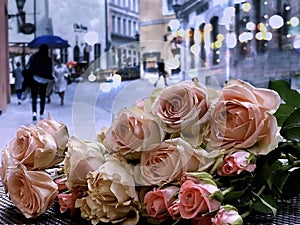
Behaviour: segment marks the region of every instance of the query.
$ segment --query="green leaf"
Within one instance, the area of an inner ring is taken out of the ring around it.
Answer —
[[[273,183],[280,195],[282,194],[282,191],[285,184],[289,176],[289,172],[287,171],[283,171],[285,172],[280,172],[275,174],[273,179]]]
[[[271,196],[258,196],[258,195],[254,193],[255,197],[256,197],[257,201],[256,201],[251,205],[251,209],[252,208],[258,212],[265,213],[271,213],[275,216],[276,215],[278,206],[277,205],[276,199],[274,199],[274,197],[270,195]]]
[[[280,104],[279,108],[278,109],[274,114],[275,118],[276,117],[278,125],[281,126],[288,116],[290,116],[295,109],[293,106],[285,104]]]
[[[235,199],[238,199],[242,197],[244,195],[245,191],[243,190],[241,191],[233,191],[229,192],[224,196],[225,200],[229,200],[228,201]]]
[[[269,87],[269,88],[278,92],[280,96],[284,101],[287,104],[295,108],[299,108],[300,106],[300,95],[296,90],[292,90],[290,87],[290,85],[287,81],[281,80],[274,80],[276,81],[272,81]]]
[[[298,108],[285,120],[280,131],[280,133],[285,139],[299,142],[300,140],[300,108]]]
[[[300,178],[299,180],[300,174],[300,168],[299,168],[290,172],[290,174],[283,188],[283,192],[282,195],[283,199],[290,199],[295,196],[299,194],[300,186]]]

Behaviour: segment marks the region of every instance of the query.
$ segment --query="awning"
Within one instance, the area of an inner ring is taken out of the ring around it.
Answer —
[[[28,44],[26,43],[22,44],[9,44],[9,56],[11,57],[18,56],[22,56],[24,53],[24,55],[33,54],[39,50],[35,49],[32,49],[26,46]]]

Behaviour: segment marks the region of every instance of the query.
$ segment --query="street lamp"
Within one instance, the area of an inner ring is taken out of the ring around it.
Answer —
[[[23,11],[23,10],[26,0],[16,0],[16,4],[19,12],[22,11]]]

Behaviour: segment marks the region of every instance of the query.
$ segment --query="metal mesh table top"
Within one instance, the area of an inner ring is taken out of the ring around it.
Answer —
[[[0,225],[8,224],[6,225],[15,224],[29,224],[68,225],[91,225],[91,222],[83,219],[79,217],[71,218],[68,213],[61,214],[59,211],[59,206],[57,202],[43,214],[36,218],[32,219],[27,219],[14,205],[9,199],[8,195],[4,191],[2,185],[0,185]],[[300,195],[291,200],[291,202],[287,203],[281,203],[278,212],[277,216],[275,218],[271,215],[258,215],[252,216],[247,219],[244,224],[249,225],[295,225],[300,224]],[[144,221],[138,224],[148,224]],[[162,224],[166,225],[171,223],[163,223]],[[180,224],[189,224],[185,222],[186,223],[177,223]]]

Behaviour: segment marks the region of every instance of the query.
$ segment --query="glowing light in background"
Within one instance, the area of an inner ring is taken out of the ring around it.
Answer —
[[[268,31],[267,30],[267,29],[264,23],[259,23],[257,27],[259,31],[264,32]]]
[[[240,34],[238,39],[239,39],[240,42],[244,42],[249,41],[253,39],[253,34],[250,32],[244,32]]]
[[[255,30],[256,25],[252,22],[248,22],[246,25],[246,29],[249,30]]]
[[[95,82],[97,78],[93,73],[90,73],[88,76],[88,80],[91,82]]]
[[[190,49],[192,53],[198,55],[200,52],[200,46],[197,44],[193,44],[195,45],[192,45]]]
[[[300,49],[300,35],[297,35],[294,40],[293,45],[294,48],[296,49]]]
[[[299,19],[296,17],[292,17],[290,20],[290,22],[291,26],[295,27],[299,25]]]
[[[226,36],[226,44],[228,48],[233,48],[237,45],[237,41],[235,33],[228,33]]]
[[[283,26],[284,22],[283,18],[281,16],[277,15],[274,15],[270,17],[269,22],[270,26],[274,29],[278,29]]]
[[[248,2],[246,2],[242,4],[242,10],[245,12],[249,12],[251,9],[251,4]]]
[[[271,40],[273,36],[271,32],[267,32],[266,35],[266,40],[270,41]]]
[[[170,27],[171,31],[177,31],[180,27],[180,22],[176,19],[174,19],[170,21],[168,25]]]
[[[98,33],[93,31],[89,31],[91,32],[87,32],[84,36],[84,41],[89,45],[93,45],[98,42]]]
[[[182,28],[178,30],[177,33],[178,36],[183,38],[185,33],[185,30]]]

